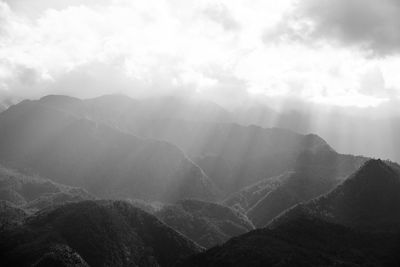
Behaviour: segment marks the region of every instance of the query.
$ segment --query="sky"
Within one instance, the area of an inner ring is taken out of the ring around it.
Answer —
[[[241,105],[254,101],[297,103],[351,110],[355,108],[368,109],[373,108],[384,113],[398,111],[400,90],[400,2],[396,0],[276,0],[145,0],[0,0],[0,98],[37,98],[47,94],[65,94],[84,98],[113,93],[121,93],[136,97],[172,94],[210,99],[223,105]]]

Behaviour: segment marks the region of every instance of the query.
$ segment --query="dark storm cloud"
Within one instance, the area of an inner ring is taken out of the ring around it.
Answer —
[[[379,56],[400,53],[400,1],[396,0],[306,0],[304,1],[299,1],[291,12],[282,21],[278,26],[273,33],[270,32],[266,34],[265,39],[269,41],[276,38],[287,38],[305,41],[322,40],[333,41],[343,45],[357,46],[367,50],[375,55]]]

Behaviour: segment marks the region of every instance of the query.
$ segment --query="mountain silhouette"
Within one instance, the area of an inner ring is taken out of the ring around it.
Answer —
[[[294,217],[301,216],[305,214],[317,217],[330,222],[341,224],[361,230],[368,231],[393,231],[400,230],[400,174],[398,164],[373,159],[368,161],[357,171],[341,184],[329,193],[305,203],[299,205],[286,212],[277,218],[271,223],[270,227],[277,225],[283,221],[290,220]]]
[[[53,263],[65,263],[65,266],[72,261],[81,266],[87,265],[92,266],[172,266],[178,261],[187,256],[200,252],[202,248],[164,224],[153,216],[125,202],[119,201],[84,201],[77,203],[71,203],[42,211],[28,218],[24,224],[12,230],[1,234],[0,243],[0,260],[2,266],[49,266]]]
[[[221,246],[214,247],[202,253],[189,257],[181,266],[307,266],[398,266],[400,259],[398,253],[398,248],[400,244],[400,236],[377,234],[360,233],[349,228],[314,218],[299,217],[293,220],[286,221],[273,229],[266,228],[252,231],[239,237],[233,238]]]

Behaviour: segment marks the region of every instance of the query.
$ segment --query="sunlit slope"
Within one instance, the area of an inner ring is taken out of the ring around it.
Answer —
[[[253,225],[245,215],[237,211],[219,204],[195,200],[182,200],[175,204],[167,205],[160,210],[154,213],[158,218],[171,227],[187,236],[189,238],[205,248],[209,248],[221,244],[231,238],[245,233],[254,229]]]
[[[31,176],[23,174],[0,165],[0,200],[8,203],[12,206],[22,209],[29,213],[31,213],[52,206],[68,202],[87,200],[93,200],[95,197],[82,188],[68,186],[56,183],[48,179],[45,179],[36,175],[35,176]]]
[[[166,142],[139,138],[110,126],[105,125],[65,111],[60,108],[55,109],[38,101],[25,101],[0,114],[0,160],[8,165],[34,172],[64,184],[82,187],[94,194],[101,197],[127,197],[169,201],[186,197],[213,198],[214,194],[212,183],[200,168],[189,159],[175,146]]]
[[[232,194],[227,197],[223,202],[224,205],[234,208],[245,213],[249,210],[268,194],[283,184],[286,180],[286,179],[292,175],[292,172],[284,172],[286,173],[277,176],[271,177],[266,178],[262,180],[244,188],[239,191]]]

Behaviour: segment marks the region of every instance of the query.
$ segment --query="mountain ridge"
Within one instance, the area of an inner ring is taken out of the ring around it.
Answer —
[[[49,106],[76,116],[105,124],[122,131],[144,138],[163,140],[175,145],[183,151],[185,155],[198,165],[220,190],[224,197],[235,192],[264,178],[280,174],[295,167],[297,156],[305,151],[312,153],[323,151],[328,153],[337,154],[322,138],[314,134],[302,135],[286,129],[276,128],[264,128],[254,125],[241,125],[232,120],[216,119],[217,114],[224,113],[216,107],[210,110],[203,105],[190,102],[186,103],[178,99],[171,102],[170,98],[147,99],[139,100],[119,95],[107,95],[96,98],[83,100],[61,96],[48,96],[36,101],[44,106]]]
[[[134,198],[148,196],[154,200],[163,199],[175,199],[180,193],[187,197],[213,198],[215,193],[212,183],[202,170],[189,159],[184,154],[179,148],[172,144],[159,140],[143,139],[101,123],[60,111],[33,101],[25,101],[11,107],[0,115],[0,159],[2,163],[17,168],[28,169],[61,183],[82,187],[99,196],[125,195]],[[99,182],[111,182],[107,177],[112,177],[121,179],[115,189],[111,187],[106,188]],[[162,182],[167,183],[166,179],[175,180],[174,184],[165,185],[165,190],[160,186],[150,186],[150,183]],[[122,192],[129,187],[135,189],[136,193],[129,194]],[[141,179],[142,189],[133,187]],[[111,195],[105,191],[111,189]],[[151,181],[145,177],[153,177]],[[175,190],[183,190],[180,192],[172,192]]]
[[[24,224],[7,233],[3,233],[0,242],[0,261],[6,266],[24,266],[42,261],[60,245],[80,257],[90,266],[172,266],[182,258],[193,254],[202,251],[202,248],[163,223],[153,216],[123,201],[103,201],[87,201],[72,203],[41,211],[25,220]],[[61,253],[57,260],[64,261],[65,254],[69,257],[71,253]],[[19,243],[24,239],[24,244]]]
[[[189,238],[205,248],[209,248],[222,243],[235,236],[243,234],[254,229],[253,225],[245,215],[233,209],[214,203],[190,199],[181,200],[174,204],[166,205],[159,210],[153,213],[157,217],[162,221],[176,230],[182,233]]]
[[[276,218],[270,223],[269,227],[274,227],[282,221],[295,217],[304,215],[315,216],[324,220],[367,231],[383,231],[400,230],[400,176],[398,171],[389,166],[390,165],[379,159],[371,159],[341,184],[331,191],[324,195],[305,203],[300,204],[289,210]]]

